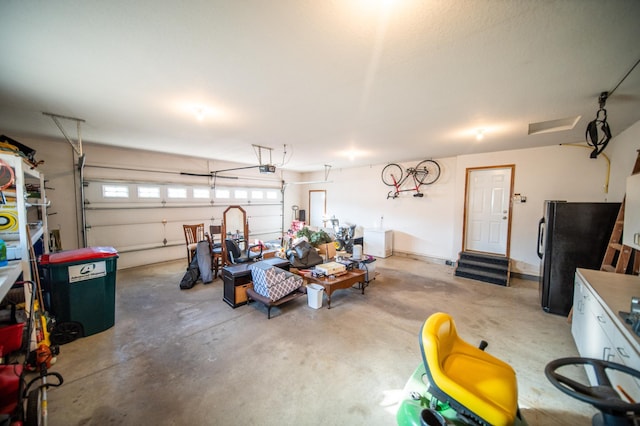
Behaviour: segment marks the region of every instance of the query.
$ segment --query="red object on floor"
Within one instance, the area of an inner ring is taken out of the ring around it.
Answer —
[[[23,331],[25,324],[23,323],[20,323],[11,325],[8,326],[0,327],[0,356],[19,350],[22,346]]]
[[[115,248],[111,247],[88,247],[79,249],[70,250],[49,254],[45,254],[40,257],[40,264],[57,264],[74,262],[78,262],[95,259],[116,257],[118,254]]]
[[[0,365],[0,414],[13,414],[15,411],[20,400],[19,390],[20,378],[23,370],[23,366],[18,364],[11,364],[9,365]]]

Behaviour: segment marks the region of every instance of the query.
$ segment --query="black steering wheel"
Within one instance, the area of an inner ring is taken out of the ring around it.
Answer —
[[[621,364],[597,359],[576,357],[569,357],[551,361],[545,368],[545,375],[555,387],[567,395],[592,405],[604,413],[615,416],[624,416],[627,412],[640,413],[640,403],[630,403],[622,400],[613,387],[606,371],[608,369],[620,371],[640,380],[640,371],[631,368]],[[555,372],[558,368],[569,365],[589,365],[593,367],[598,385],[594,386],[585,385]]]

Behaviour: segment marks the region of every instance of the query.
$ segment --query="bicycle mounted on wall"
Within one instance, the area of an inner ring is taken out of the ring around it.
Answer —
[[[413,197],[422,197],[425,195],[419,191],[422,185],[429,185],[437,181],[440,175],[440,166],[435,160],[424,160],[417,164],[416,167],[410,167],[406,169],[406,176],[401,166],[395,163],[390,163],[383,168],[381,175],[382,181],[385,185],[394,187],[394,190],[388,192],[387,199],[391,198],[395,199],[403,192],[414,191]],[[413,187],[402,188],[410,176],[413,180]]]

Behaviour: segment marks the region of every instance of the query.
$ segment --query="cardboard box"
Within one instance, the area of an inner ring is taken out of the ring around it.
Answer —
[[[335,258],[336,254],[336,250],[335,245],[332,241],[331,243],[322,244],[317,247],[319,254],[324,257],[328,260]]]
[[[316,271],[320,271],[326,275],[331,275],[339,273],[346,271],[346,266],[342,264],[335,262],[331,262],[322,264],[314,266]]]

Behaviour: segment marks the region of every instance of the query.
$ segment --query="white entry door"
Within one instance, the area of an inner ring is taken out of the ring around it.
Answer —
[[[465,226],[464,249],[508,256],[509,237],[511,216],[511,206],[510,202],[512,187],[513,166],[502,166],[500,167],[467,170],[467,177],[465,211]]]
[[[325,226],[323,220],[326,214],[326,190],[309,190],[309,213],[308,222],[309,226],[321,228]]]

